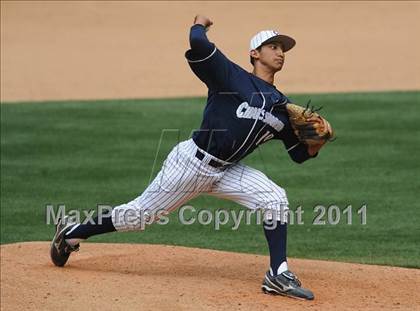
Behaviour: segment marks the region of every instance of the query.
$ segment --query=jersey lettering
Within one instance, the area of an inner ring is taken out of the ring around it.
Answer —
[[[284,128],[284,123],[277,118],[269,112],[261,108],[254,107],[250,106],[247,102],[242,102],[238,107],[236,111],[237,118],[260,120],[265,123],[269,125],[277,131],[279,132]]]

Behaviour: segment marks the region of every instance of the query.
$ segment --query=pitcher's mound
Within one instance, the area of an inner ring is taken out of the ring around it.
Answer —
[[[304,285],[314,291],[316,300],[308,302],[277,296],[264,295],[259,288],[269,260],[264,256],[170,246],[118,244],[104,244],[84,243],[79,253],[73,253],[66,268],[54,267],[49,258],[49,242],[32,242],[1,246],[1,307],[5,310],[59,310],[63,309],[82,310],[303,310],[413,310],[419,307],[420,270],[320,261],[293,259],[289,260],[291,268],[300,278]]]

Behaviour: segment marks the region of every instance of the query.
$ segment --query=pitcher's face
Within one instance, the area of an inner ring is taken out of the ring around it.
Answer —
[[[258,60],[264,65],[271,68],[276,72],[281,70],[283,66],[285,58],[285,57],[282,46],[279,42],[274,42],[263,45],[258,53]]]

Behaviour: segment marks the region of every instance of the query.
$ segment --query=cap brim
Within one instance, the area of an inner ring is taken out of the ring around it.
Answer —
[[[278,35],[276,36],[271,38],[265,41],[260,45],[262,46],[268,44],[272,42],[277,42],[281,43],[283,50],[283,52],[286,52],[293,48],[296,44],[296,41],[292,38],[286,35]]]

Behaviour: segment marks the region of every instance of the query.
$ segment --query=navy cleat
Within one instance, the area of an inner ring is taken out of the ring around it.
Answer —
[[[299,299],[308,300],[313,300],[315,295],[309,290],[301,287],[301,283],[295,275],[290,271],[288,270],[276,276],[271,276],[269,272],[266,273],[262,286],[262,291],[267,294],[280,295]]]
[[[57,266],[61,267],[65,265],[71,253],[79,250],[79,244],[72,246],[68,244],[65,240],[65,234],[72,229],[75,223],[69,222],[67,216],[62,219],[60,219],[56,227],[56,232],[51,244],[50,254],[52,262]]]

